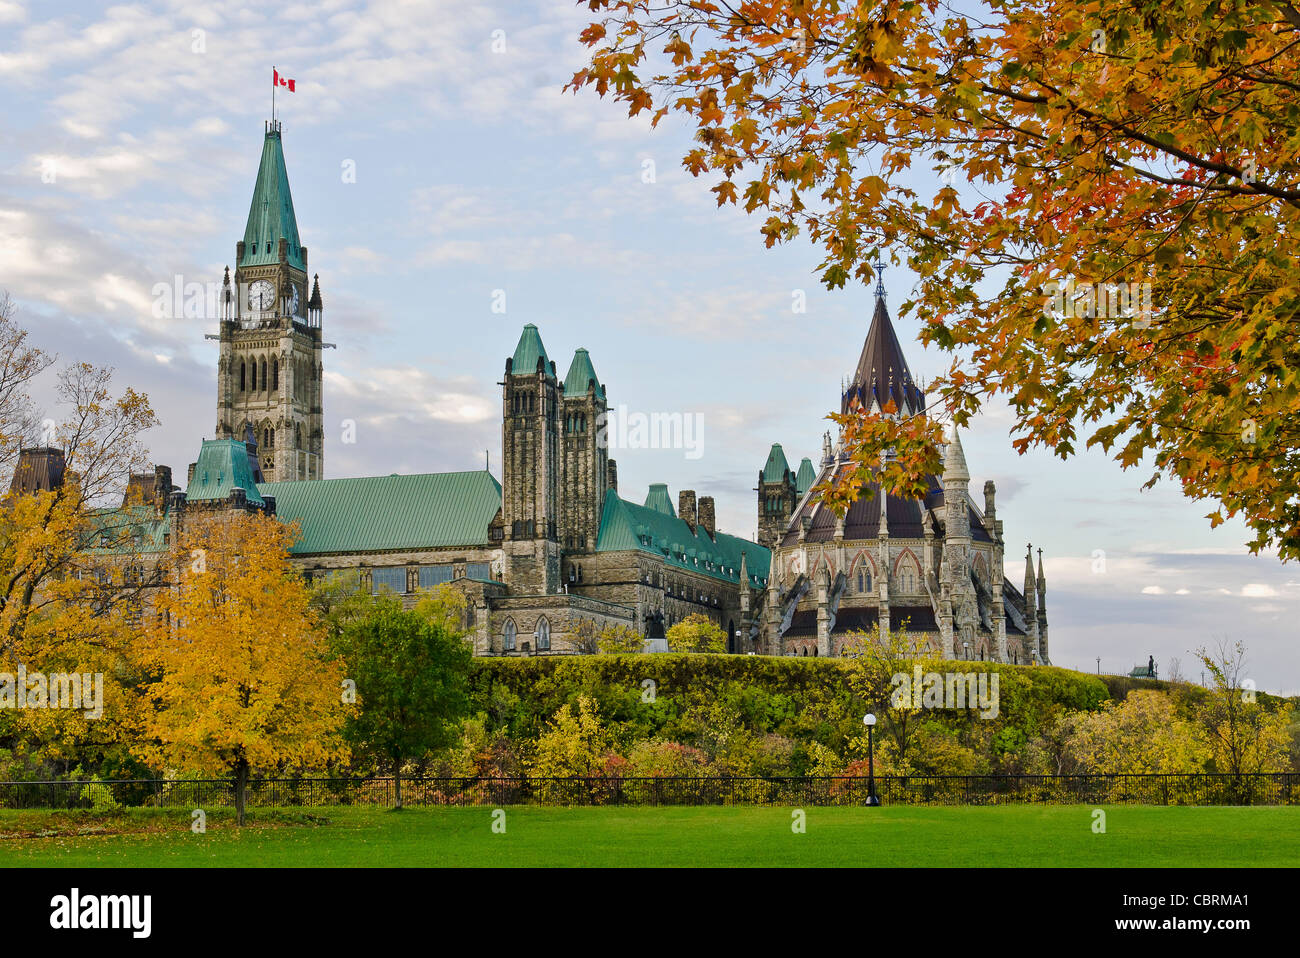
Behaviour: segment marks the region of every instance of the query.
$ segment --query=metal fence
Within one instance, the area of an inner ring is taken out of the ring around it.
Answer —
[[[789,806],[863,805],[868,794],[867,777],[833,776],[829,777],[720,777],[418,778],[402,780],[403,803],[409,805],[500,806],[508,805]],[[1300,773],[1258,773],[1241,775],[1215,774],[877,776],[874,789],[884,804],[915,805],[1082,804],[1204,805],[1300,805]],[[203,808],[235,805],[231,780],[149,780],[0,782],[0,809],[63,809],[122,806]],[[251,780],[245,798],[250,808],[306,808],[344,805],[386,807],[396,804],[393,778],[378,777],[365,779],[311,778]]]

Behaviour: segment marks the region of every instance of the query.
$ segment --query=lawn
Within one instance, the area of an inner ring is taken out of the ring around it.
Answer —
[[[192,834],[189,811],[136,809],[116,814],[0,811],[0,862],[8,866],[654,866],[1294,866],[1300,863],[1300,809],[1280,807],[1106,807],[1106,833],[1094,834],[1092,806],[806,808],[806,832],[794,833],[792,808],[661,807],[571,808],[525,806],[505,808],[505,834],[494,833],[492,808],[413,807],[402,811],[349,807],[261,812],[242,831],[223,809],[210,812],[206,834]]]

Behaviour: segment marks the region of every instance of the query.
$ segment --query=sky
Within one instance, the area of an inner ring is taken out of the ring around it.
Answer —
[[[154,458],[182,477],[216,422],[214,319],[158,316],[157,290],[191,283],[218,284],[244,229],[271,98],[273,65],[297,84],[276,103],[300,233],[324,296],[325,364],[326,474],[332,477],[500,467],[500,380],[524,323],[535,323],[562,377],[577,347],[586,347],[614,408],[687,416],[700,429],[690,449],[616,450],[621,495],[639,501],[652,481],[716,497],[720,529],[754,536],[757,476],[772,442],[781,442],[792,464],[817,456],[844,378],[856,363],[874,303],[868,288],[826,292],[816,281],[817,251],[803,241],[767,251],[753,217],[715,204],[710,185],[679,168],[691,131],[671,116],[656,127],[588,91],[576,95],[561,88],[586,61],[577,37],[590,18],[584,6],[561,0],[462,3],[345,0],[251,5],[180,0],[113,5],[0,0],[0,291],[8,290],[35,342],[65,360],[114,366],[118,384],[147,392],[162,422],[146,439]],[[1170,484],[1139,491],[1148,474],[1088,452],[1063,462],[1040,450],[1018,456],[1009,443],[1010,413],[990,407],[962,434],[976,499],[986,478],[996,481],[1012,582],[1022,581],[1024,543],[1043,549],[1053,664],[1122,673],[1149,658],[1199,681],[1194,649],[1240,639],[1259,688],[1300,693],[1300,570],[1269,555],[1249,556],[1240,522],[1209,529],[1210,503],[1188,501]],[[915,317],[896,324],[915,377],[924,380],[946,368],[947,357],[920,347]],[[905,302],[914,280],[899,267],[885,271],[890,310]],[[355,442],[344,443],[344,421],[355,422]]]

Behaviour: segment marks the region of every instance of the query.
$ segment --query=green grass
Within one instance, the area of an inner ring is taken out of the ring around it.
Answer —
[[[226,809],[209,813],[207,834],[191,834],[189,811],[137,809],[111,814],[0,811],[0,862],[8,866],[693,866],[1293,866],[1300,862],[1300,808],[1106,807],[1106,834],[1094,834],[1092,806],[806,808],[806,834],[793,834],[791,808],[648,807],[568,808],[527,806],[505,808],[506,834],[492,833],[492,808],[411,807],[402,812],[352,807],[256,812],[251,825],[236,829]]]

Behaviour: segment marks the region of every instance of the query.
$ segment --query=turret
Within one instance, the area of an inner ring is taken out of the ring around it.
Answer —
[[[795,475],[790,468],[783,449],[779,443],[773,443],[764,467],[760,470],[757,483],[758,543],[770,549],[778,544],[788,528],[799,498]]]
[[[1031,654],[1031,665],[1034,661],[1032,653],[1037,652],[1041,658],[1038,640],[1038,621],[1036,595],[1037,587],[1032,557],[1032,544],[1028,544],[1025,563],[1024,590],[1024,617],[1026,624],[1027,636],[1026,640]]]
[[[561,392],[560,436],[561,440],[559,481],[561,492],[559,504],[560,536],[565,549],[583,551],[595,548],[606,493],[609,488],[609,461],[608,410],[605,388],[601,385],[588,352],[585,348],[578,348],[571,362]]]
[[[1046,583],[1042,558],[1042,551],[1041,546],[1038,550],[1038,568],[1036,588],[1038,601],[1037,619],[1038,625],[1040,653],[1043,663],[1049,662],[1048,640],[1048,627],[1046,607]]]

